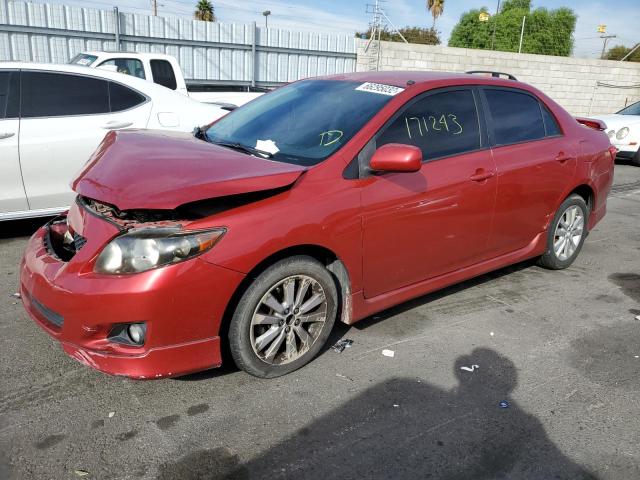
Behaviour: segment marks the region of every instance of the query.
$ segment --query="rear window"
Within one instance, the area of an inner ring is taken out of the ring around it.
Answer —
[[[70,74],[35,72],[23,71],[21,76],[22,80],[22,117],[47,117],[96,114],[108,113],[110,109],[109,100],[109,82],[101,79]]]
[[[137,59],[129,58],[115,58],[103,62],[98,66],[110,66],[115,67],[115,70],[119,73],[134,76],[138,78],[145,79],[144,67],[141,61]]]
[[[458,90],[428,95],[407,107],[376,139],[376,147],[391,143],[409,144],[419,147],[422,151],[424,161],[428,160],[475,150],[480,148],[480,135],[478,117],[472,92],[468,90]]]
[[[545,138],[545,128],[539,103],[537,99],[525,93],[498,89],[484,89],[493,123],[494,143],[498,145],[504,145]]]
[[[150,65],[154,82],[170,89],[175,90],[177,86],[176,78],[171,63],[165,60],[151,60]]]
[[[110,82],[109,87],[111,111],[113,112],[117,112],[130,109],[145,102],[146,98],[138,92],[118,83]]]

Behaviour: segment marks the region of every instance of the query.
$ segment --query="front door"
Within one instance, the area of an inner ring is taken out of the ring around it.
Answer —
[[[0,216],[13,212],[29,210],[23,185],[19,159],[19,130],[20,126],[19,115],[19,71],[0,70]]]
[[[409,104],[374,139],[377,148],[388,143],[412,144],[422,149],[424,161],[421,171],[413,173],[387,173],[362,179],[364,295],[369,298],[468,266],[485,259],[493,212],[496,189],[495,166],[489,149],[485,148],[476,106],[476,99],[471,89],[464,88],[426,94]]]

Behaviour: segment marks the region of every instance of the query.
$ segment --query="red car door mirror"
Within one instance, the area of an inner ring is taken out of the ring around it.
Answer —
[[[415,172],[419,171],[422,165],[422,152],[418,147],[410,145],[391,143],[378,148],[371,159],[370,166],[371,170],[383,172]]]

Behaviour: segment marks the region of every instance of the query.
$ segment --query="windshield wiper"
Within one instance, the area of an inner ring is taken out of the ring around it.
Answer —
[[[235,142],[211,142],[216,145],[244,152],[249,154],[254,155],[260,156],[264,158],[273,158],[273,154],[269,152]]]

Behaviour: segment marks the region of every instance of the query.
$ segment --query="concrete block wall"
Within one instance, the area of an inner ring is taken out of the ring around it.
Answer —
[[[489,70],[509,73],[541,90],[556,101],[574,115],[581,116],[612,113],[629,104],[640,100],[640,63],[584,59],[457,48],[442,46],[433,46],[395,42],[380,42],[380,70],[423,70],[461,72],[472,70]],[[357,71],[365,71],[369,69],[371,54],[364,52],[367,41],[358,39],[357,47],[358,57],[356,67]],[[601,83],[630,88],[614,88],[597,84]]]

